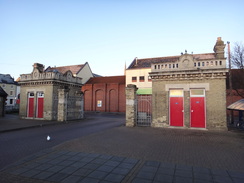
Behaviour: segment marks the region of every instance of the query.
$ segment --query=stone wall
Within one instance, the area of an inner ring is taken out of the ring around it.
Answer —
[[[184,127],[190,128],[190,88],[195,86],[195,87],[199,86],[200,88],[204,88],[206,92],[205,95],[206,117],[206,129],[226,129],[227,125],[226,120],[226,84],[224,78],[215,78],[217,79],[212,78],[212,79],[193,80],[187,81],[174,81],[172,85],[172,81],[158,80],[153,81],[153,101],[152,105],[153,111],[153,115],[152,127],[169,127],[169,90],[171,85],[171,89],[180,88],[184,89]]]

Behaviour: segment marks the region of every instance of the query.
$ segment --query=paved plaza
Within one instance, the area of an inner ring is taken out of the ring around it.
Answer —
[[[19,161],[3,169],[0,174],[0,182],[7,182],[89,182],[115,182],[152,183],[167,182],[165,183],[195,182],[244,183],[244,136],[243,132],[222,131],[213,131],[181,129],[143,128],[138,127],[130,128],[121,126],[66,142],[53,148],[40,152]]]

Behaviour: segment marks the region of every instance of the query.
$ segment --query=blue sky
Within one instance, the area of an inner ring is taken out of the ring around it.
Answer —
[[[128,66],[135,57],[143,58],[169,56],[178,55],[186,49],[190,53],[208,53],[213,51],[213,47],[218,37],[222,37],[225,42],[230,41],[231,45],[235,42],[240,42],[244,43],[244,33],[243,14],[244,0],[188,0],[173,0],[169,1],[163,0],[91,0],[87,1],[75,0],[0,0],[0,73],[5,74],[9,74],[16,78],[21,74],[31,73],[33,63],[37,62],[49,66],[60,66],[81,64],[88,62],[93,72],[104,76],[119,75],[123,75],[125,63]]]

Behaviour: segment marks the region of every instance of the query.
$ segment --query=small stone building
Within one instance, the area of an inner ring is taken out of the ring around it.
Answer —
[[[33,66],[33,72],[30,74],[22,74],[19,83],[21,87],[20,102],[20,110],[19,112],[20,118],[34,119],[53,120],[63,121],[80,119],[83,118],[83,96],[81,92],[82,79],[78,77],[74,77],[72,72],[69,70],[64,73],[65,74],[61,73],[57,70],[49,70],[45,71],[43,65],[36,62]]]
[[[152,89],[153,100],[152,107],[153,115],[152,126],[157,127],[179,127],[194,128],[217,129],[227,129],[226,116],[226,73],[228,72],[226,68],[226,59],[224,56],[224,51],[225,45],[219,36],[214,47],[214,53],[200,54],[189,54],[186,52],[180,56],[166,58],[152,63],[151,67]]]

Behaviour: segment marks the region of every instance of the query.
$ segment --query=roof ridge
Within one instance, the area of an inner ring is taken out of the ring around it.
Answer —
[[[77,66],[82,66],[86,64],[78,64],[76,65],[69,65],[63,66],[59,66],[49,67],[52,68],[57,68],[64,67]]]

